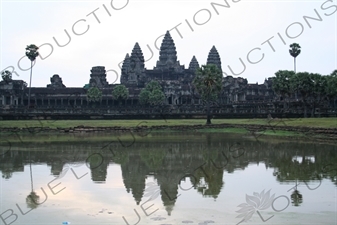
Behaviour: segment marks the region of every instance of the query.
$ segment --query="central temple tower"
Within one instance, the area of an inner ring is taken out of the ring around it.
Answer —
[[[159,61],[157,61],[156,66],[155,68],[154,66],[154,70],[159,70],[163,71],[172,70],[172,69],[176,72],[181,72],[184,70],[184,66],[181,66],[179,61],[177,61],[177,53],[175,45],[173,40],[168,30],[165,35],[160,48],[159,57]]]

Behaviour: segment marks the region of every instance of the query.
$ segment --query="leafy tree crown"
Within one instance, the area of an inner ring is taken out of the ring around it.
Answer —
[[[10,71],[6,70],[1,73],[1,78],[2,76],[3,81],[8,82],[12,80],[12,73]]]
[[[193,79],[193,84],[199,94],[204,101],[209,101],[216,100],[218,96],[222,89],[222,74],[218,67],[217,66],[212,64],[207,64],[209,65],[204,65],[196,71],[196,76],[194,80]]]
[[[99,88],[95,87],[92,87],[88,89],[87,95],[88,101],[96,102],[100,101],[100,100],[102,97],[102,92]]]
[[[290,48],[289,51],[289,52],[292,57],[296,58],[301,52],[301,48],[299,44],[298,43],[294,43],[290,45],[291,50]]]
[[[113,98],[117,100],[124,100],[128,98],[129,94],[129,92],[127,88],[123,85],[118,85],[113,89],[112,94]]]
[[[156,81],[150,81],[146,86],[141,92],[139,96],[139,100],[141,104],[145,104],[158,105],[162,104],[165,98],[165,94],[163,93],[161,85]]]
[[[34,61],[39,54],[38,49],[39,51],[39,47],[35,46],[37,45],[32,44],[30,46],[29,44],[26,48],[26,56],[32,61]]]

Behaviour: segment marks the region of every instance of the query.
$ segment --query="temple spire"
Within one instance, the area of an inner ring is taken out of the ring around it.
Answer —
[[[159,69],[164,70],[174,68],[177,70],[181,69],[180,66],[181,68],[179,61],[177,61],[177,53],[175,45],[173,40],[168,30],[165,35],[160,48],[159,57],[159,61],[157,61],[156,67],[153,69]]]
[[[221,71],[222,72],[221,64],[221,60],[217,50],[215,47],[216,46],[213,46],[209,53],[207,60],[207,65],[209,64],[213,64],[217,66]]]
[[[122,66],[121,79],[121,81],[120,79],[121,84],[126,84],[128,79],[128,75],[130,68],[130,57],[128,53],[125,58]]]
[[[194,55],[189,65],[189,70],[193,71],[194,72],[199,68],[200,68],[199,64],[195,56]]]
[[[144,83],[145,71],[144,57],[141,49],[138,43],[139,42],[136,42],[130,56],[127,54],[123,63],[121,77],[121,84],[134,85],[141,85]]]
[[[144,57],[141,49],[137,41],[133,49],[131,54],[130,61],[131,70],[137,70],[144,69]]]

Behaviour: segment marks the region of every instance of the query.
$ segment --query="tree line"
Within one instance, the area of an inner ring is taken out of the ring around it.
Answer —
[[[337,86],[337,70],[335,70],[329,75],[323,75],[316,73],[302,72],[296,73],[293,71],[281,70],[276,73],[272,80],[272,87],[275,93],[280,96],[284,106],[283,107],[285,111],[289,109],[290,102],[291,98],[301,102],[303,107],[304,113],[304,117],[307,117],[307,113],[308,109],[311,109],[311,116],[314,117],[315,109],[318,106],[325,103],[328,107],[332,103],[336,110]]]

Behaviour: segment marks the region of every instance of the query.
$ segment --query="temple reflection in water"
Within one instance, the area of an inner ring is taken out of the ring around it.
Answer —
[[[230,140],[214,138],[214,136],[201,135],[198,142],[171,142],[141,143],[137,142],[130,148],[123,147],[117,142],[109,144],[109,148],[101,148],[107,143],[96,143],[92,145],[82,144],[56,144],[48,145],[48,150],[41,150],[41,144],[22,150],[8,150],[4,147],[0,147],[0,170],[4,179],[11,179],[16,173],[23,172],[26,165],[33,164],[47,164],[50,168],[50,172],[57,178],[66,167],[86,164],[90,170],[91,180],[97,184],[106,182],[108,175],[108,168],[112,163],[120,165],[123,181],[126,191],[132,195],[137,205],[147,200],[151,194],[146,196],[147,178],[153,177],[158,186],[158,191],[154,188],[149,189],[154,195],[158,193],[167,212],[170,216],[179,195],[179,188],[191,189],[197,192],[202,196],[217,199],[226,184],[224,173],[233,173],[238,170],[244,170],[251,164],[264,164],[266,168],[272,168],[275,179],[280,183],[293,183],[297,188],[297,182],[314,182],[327,178],[337,186],[336,175],[337,147],[332,145],[322,145],[299,143],[280,143],[276,144],[268,143],[260,143],[255,141],[230,139]],[[294,188],[291,194],[292,204],[299,207],[304,198],[298,189]]]

